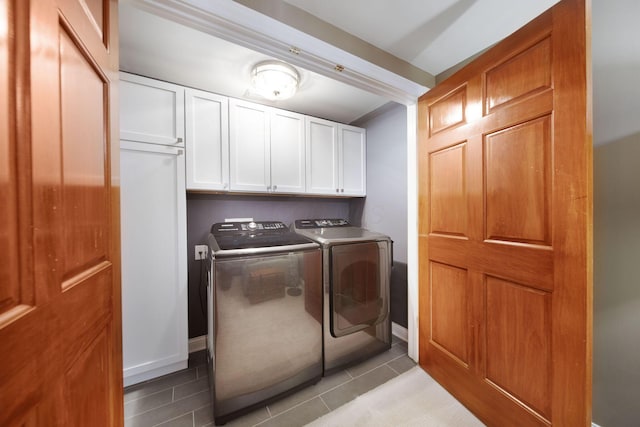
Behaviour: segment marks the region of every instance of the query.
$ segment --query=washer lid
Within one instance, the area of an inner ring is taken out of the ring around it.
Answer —
[[[288,229],[282,222],[272,221],[263,221],[259,222],[242,222],[216,223],[211,227],[210,244],[212,251],[218,255],[234,255],[260,253],[278,251],[303,249],[317,247],[317,245],[303,236],[295,233]]]

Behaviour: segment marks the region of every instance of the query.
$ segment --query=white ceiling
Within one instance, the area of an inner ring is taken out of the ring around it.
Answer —
[[[216,93],[328,119],[348,123],[387,103],[386,99],[300,68],[301,82],[298,94],[289,100],[272,102],[250,93],[250,72],[253,65],[270,57],[141,10],[127,3],[119,3],[120,46],[120,69],[129,72]]]
[[[253,0],[274,6],[294,6],[433,75],[438,74],[497,42],[557,2],[553,0],[444,0],[435,1],[414,0]],[[131,0],[120,3],[121,69],[234,97],[243,98],[341,122],[349,123],[386,104],[390,100],[309,71],[301,69],[302,81],[299,93],[290,100],[271,103],[248,93],[250,67],[267,56],[137,9],[130,4]],[[640,73],[640,28],[635,21],[640,14],[640,3],[636,0],[593,0],[594,142],[606,142],[640,131],[640,86],[635,82]],[[251,0],[238,0],[250,6]]]
[[[422,0],[402,0],[398,1],[380,0],[283,0],[288,3],[304,10],[319,18],[384,50],[434,75],[438,74],[504,38],[556,3],[558,0],[457,0],[426,1]]]

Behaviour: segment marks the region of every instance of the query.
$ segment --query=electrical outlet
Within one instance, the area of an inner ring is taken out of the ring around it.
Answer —
[[[207,258],[208,252],[208,246],[206,245],[195,245],[195,260],[202,260]]]

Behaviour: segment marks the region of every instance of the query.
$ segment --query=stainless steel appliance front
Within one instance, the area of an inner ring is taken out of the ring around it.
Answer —
[[[330,373],[336,370],[365,359],[390,348],[391,342],[391,331],[389,311],[390,293],[390,279],[392,256],[392,243],[388,236],[352,226],[345,220],[321,219],[323,220],[297,220],[291,228],[299,234],[321,244],[323,253],[323,284],[324,314],[323,331],[324,353],[324,374]]]
[[[255,248],[245,242],[236,242],[225,251],[211,234],[210,241],[213,256],[208,293],[208,351],[210,359],[210,380],[213,399],[214,418],[217,424],[225,422],[270,399],[317,381],[322,376],[322,340],[321,251],[314,242],[296,242],[283,236],[269,239],[274,246]],[[250,232],[246,239],[265,239]],[[239,251],[238,246],[244,246],[245,252]]]

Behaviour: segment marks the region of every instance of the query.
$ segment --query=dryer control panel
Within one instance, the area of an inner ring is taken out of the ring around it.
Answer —
[[[347,220],[341,219],[304,219],[300,220],[295,220],[295,227],[298,229],[321,228],[337,227],[341,227],[352,226]]]

